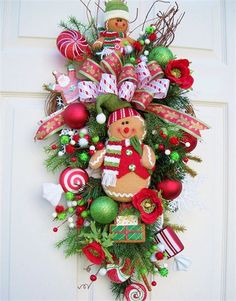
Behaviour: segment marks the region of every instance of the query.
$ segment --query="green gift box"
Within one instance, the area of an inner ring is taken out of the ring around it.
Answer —
[[[144,224],[134,225],[126,225],[128,226],[122,225],[118,225],[112,224],[114,225],[110,225],[110,231],[113,235],[114,233],[113,239],[115,242],[120,243],[141,243],[145,241],[145,226]]]

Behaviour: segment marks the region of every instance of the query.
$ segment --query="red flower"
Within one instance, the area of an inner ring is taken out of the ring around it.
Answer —
[[[132,46],[136,49],[134,50],[141,51],[143,46],[142,45],[139,41],[135,41]]]
[[[105,254],[102,248],[102,246],[98,243],[94,241],[95,242],[90,243],[82,249],[83,252],[88,259],[89,260],[93,263],[96,264],[102,264],[105,258]]]
[[[148,36],[148,37],[150,41],[154,41],[158,38],[157,37],[156,33],[153,33]]]
[[[157,195],[156,191],[148,189],[149,188],[143,188],[140,192],[134,195],[132,200],[133,202],[134,207],[140,211],[142,221],[147,224],[151,224],[155,222],[159,216],[161,216],[163,209],[162,205],[161,200]]]
[[[179,88],[187,89],[191,87],[194,81],[194,80],[190,74],[189,63],[190,62],[186,59],[181,59],[179,60],[173,60],[169,61],[166,67],[165,72],[166,76],[170,81],[175,83],[179,85],[181,87]]]

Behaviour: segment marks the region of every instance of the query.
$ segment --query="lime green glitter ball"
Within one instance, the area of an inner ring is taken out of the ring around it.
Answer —
[[[66,192],[65,194],[65,198],[69,201],[73,200],[75,196],[74,195],[72,192]]]
[[[94,143],[98,143],[100,138],[98,137],[100,136],[96,136],[92,137],[92,142]]]
[[[174,59],[174,55],[173,54],[169,48],[162,46],[161,46],[154,48],[150,53],[148,58],[149,60],[150,61],[156,61],[160,66],[165,67],[169,61]]]
[[[59,213],[57,217],[59,220],[65,220],[67,216],[66,212],[61,212],[63,213]]]
[[[60,140],[61,144],[64,144],[62,145],[67,144],[71,141],[70,140],[69,136],[64,135],[62,136],[61,136]]]
[[[174,161],[179,161],[180,157],[179,153],[175,151],[173,151],[170,156],[170,158]]]
[[[75,212],[74,211],[74,210],[71,206],[69,209],[68,207],[68,212],[71,213]]]
[[[83,162],[87,162],[89,160],[89,156],[86,152],[82,152],[81,154],[80,152],[79,159]]]
[[[101,224],[108,224],[112,222],[116,217],[118,213],[118,206],[117,202],[116,202],[110,198],[105,196],[101,196],[93,201],[90,208],[90,213],[92,218],[97,222]]]

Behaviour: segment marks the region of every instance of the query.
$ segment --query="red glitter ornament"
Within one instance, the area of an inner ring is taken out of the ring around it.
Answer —
[[[69,160],[72,160],[70,161],[74,163],[78,160],[77,159],[76,157],[73,157]]]
[[[94,155],[95,151],[93,150],[89,150],[89,155],[92,156]]]
[[[100,143],[97,143],[96,147],[98,150],[102,150],[104,148],[104,144],[102,142],[98,142]]]
[[[179,141],[178,137],[174,136],[172,136],[171,138],[170,136],[169,143],[175,146],[179,145]]]
[[[73,136],[73,140],[77,143],[79,139],[80,138],[78,134],[76,134]]]
[[[79,228],[83,225],[84,221],[85,220],[81,217],[79,217],[76,222],[77,229],[78,228]]]
[[[158,148],[160,151],[164,151],[165,150],[165,146],[163,144],[159,144]]]
[[[157,252],[155,255],[156,259],[159,260],[163,260],[164,256],[165,255],[161,252]]]
[[[74,154],[75,152],[75,147],[73,145],[69,144],[68,145],[67,144],[65,148],[66,152],[66,153],[70,154]]]
[[[55,207],[55,211],[58,213],[62,213],[65,209],[64,206],[60,205],[58,205]]]
[[[78,206],[76,209],[76,215],[79,216],[85,209],[86,211],[86,207],[84,206]]]
[[[157,282],[156,281],[152,281],[151,284],[152,286],[156,286],[157,284]]]
[[[148,36],[148,37],[150,41],[154,41],[158,38],[157,37],[156,33],[153,33]]]

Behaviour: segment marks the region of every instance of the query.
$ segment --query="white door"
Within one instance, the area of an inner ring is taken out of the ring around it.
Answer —
[[[88,282],[89,274],[82,269],[87,264],[79,258],[64,259],[64,254],[53,247],[60,235],[52,232],[51,214],[52,208],[41,198],[41,183],[48,181],[55,181],[56,177],[47,173],[43,165],[43,144],[34,143],[33,138],[37,126],[36,122],[42,118],[45,95],[41,87],[43,83],[49,83],[52,79],[51,70],[63,70],[64,60],[57,51],[55,45],[55,38],[59,32],[58,23],[72,14],[85,22],[84,11],[80,1],[52,0],[1,0],[1,97],[0,101],[1,123],[0,131],[1,135],[1,206],[0,231],[1,281],[0,292],[1,300],[80,300],[109,301],[114,300],[109,290],[109,282],[101,277],[90,290],[76,288],[82,284]],[[178,220],[187,226],[188,230],[182,237],[186,249],[185,254],[191,257],[193,263],[189,273],[171,273],[167,279],[160,279],[149,300],[189,301],[226,300],[236,300],[235,254],[236,248],[234,219],[236,218],[235,198],[236,192],[234,176],[236,165],[235,153],[236,149],[235,137],[236,81],[234,77],[236,65],[234,54],[235,50],[236,4],[235,0],[179,0],[180,9],[187,13],[177,32],[173,50],[177,56],[191,60],[195,79],[194,91],[191,96],[199,118],[211,125],[211,129],[203,134],[204,139],[195,152],[203,158],[203,163],[195,168],[200,172],[196,181],[198,188],[192,200],[186,200],[186,206]],[[139,13],[142,20],[145,11],[153,1],[130,1],[129,2],[134,17],[136,5],[140,7]],[[188,189],[193,190],[196,185],[191,183]],[[158,3],[156,11],[163,6]]]

